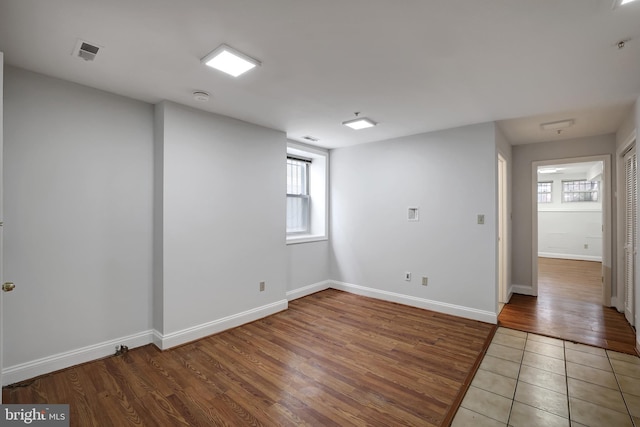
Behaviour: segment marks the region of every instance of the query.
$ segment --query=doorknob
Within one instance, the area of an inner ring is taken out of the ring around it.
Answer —
[[[5,292],[9,292],[15,289],[15,284],[12,282],[5,282],[2,286],[2,290]]]

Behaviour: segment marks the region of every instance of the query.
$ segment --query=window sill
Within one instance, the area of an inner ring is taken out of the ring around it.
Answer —
[[[302,235],[297,235],[287,236],[286,243],[287,245],[305,243],[315,242],[322,241],[327,241],[328,237],[325,235],[313,235],[306,234]]]

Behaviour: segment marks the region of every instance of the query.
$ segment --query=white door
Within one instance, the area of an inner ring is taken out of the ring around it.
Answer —
[[[637,208],[637,159],[635,146],[625,154],[624,158],[625,184],[625,220],[624,265],[624,300],[625,316],[629,323],[634,327],[635,305],[634,301],[635,277],[636,232]]]

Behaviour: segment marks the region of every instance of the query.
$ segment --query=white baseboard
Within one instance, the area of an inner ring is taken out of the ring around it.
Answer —
[[[286,292],[287,300],[290,301],[312,294],[330,288],[332,282],[328,280],[320,282],[290,291]]]
[[[505,304],[509,303],[514,293],[513,288],[513,286],[509,286],[508,290],[507,291],[507,295],[506,299]]]
[[[542,252],[538,252],[538,256],[543,258],[566,259],[570,260],[591,261],[602,262],[602,256],[596,256],[573,254],[552,253]]]
[[[139,333],[66,352],[57,354],[32,361],[8,367],[2,370],[2,386],[26,380],[45,374],[94,360],[109,356],[114,354],[117,346],[124,345],[131,349],[152,343],[153,331],[145,331]]]
[[[462,306],[445,303],[381,290],[342,282],[337,282],[333,281],[331,287],[335,289],[345,291],[351,293],[406,305],[430,310],[442,313],[493,324],[497,324],[497,314],[492,312],[480,310]]]
[[[531,285],[521,285],[513,284],[511,287],[511,292],[514,294],[519,294],[532,296],[536,296]]]
[[[131,349],[152,343],[162,350],[171,348],[257,320],[287,309],[288,301],[330,288],[379,299],[489,323],[497,324],[497,314],[490,312],[376,289],[347,283],[327,280],[285,293],[287,298],[279,301],[199,325],[163,335],[158,330],[150,330],[66,352],[57,354],[6,368],[2,370],[2,382],[4,386],[83,363],[109,356],[115,354],[116,346],[125,345]],[[514,292],[518,293],[517,285],[512,287]]]
[[[287,309],[289,302],[285,299],[279,301],[206,323],[163,335],[157,331],[154,331],[153,343],[162,350],[165,350],[180,345],[245,324]]]

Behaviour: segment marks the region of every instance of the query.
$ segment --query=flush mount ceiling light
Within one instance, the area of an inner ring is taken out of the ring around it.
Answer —
[[[357,118],[342,122],[342,124],[355,130],[358,130],[367,128],[372,127],[377,125],[377,123],[370,119],[365,117],[358,117],[360,113],[356,111],[355,116]]]
[[[223,44],[201,59],[201,62],[206,65],[224,72],[235,77],[237,77],[261,64],[259,61],[232,48],[224,44]]]
[[[566,120],[559,121],[553,122],[543,123],[539,126],[544,130],[547,131],[558,131],[559,134],[563,129],[565,129],[571,127],[574,123],[574,119],[570,119]]]
[[[564,168],[546,168],[542,169],[539,169],[538,173],[539,172],[541,174],[547,174],[556,173],[560,171],[564,170]]]
[[[620,6],[630,3],[634,2],[636,0],[614,0],[613,3],[612,8],[614,9]]]

